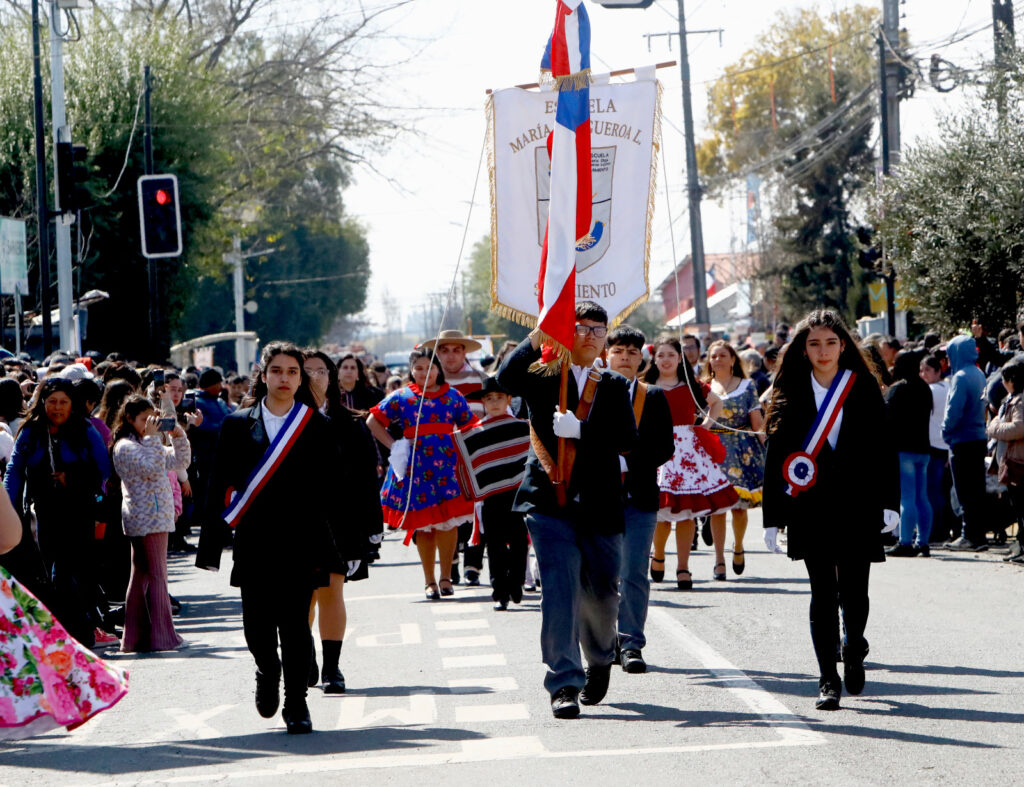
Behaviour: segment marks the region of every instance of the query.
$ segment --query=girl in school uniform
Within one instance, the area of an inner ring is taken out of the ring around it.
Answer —
[[[886,412],[880,386],[838,313],[830,310],[815,310],[799,324],[780,362],[767,418],[768,441],[763,502],[765,534],[764,539],[770,551],[781,552],[777,545],[778,528],[787,527],[789,558],[804,561],[810,581],[810,632],[819,667],[818,710],[838,710],[842,684],[836,667],[840,609],[845,630],[841,648],[846,688],[850,694],[861,694],[865,684],[864,661],[869,649],[864,635],[869,609],[868,582],[871,563],[885,561],[881,534],[894,530],[899,524],[900,485],[896,451],[885,430]]]

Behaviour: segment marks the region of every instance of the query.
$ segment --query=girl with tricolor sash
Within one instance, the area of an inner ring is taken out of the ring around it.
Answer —
[[[788,537],[787,553],[792,560],[804,560],[810,581],[810,632],[819,667],[818,710],[838,710],[842,684],[835,664],[841,656],[847,693],[859,695],[865,686],[864,661],[869,649],[864,634],[869,609],[868,586],[870,563],[884,561],[882,534],[898,527],[900,494],[897,455],[885,431],[886,412],[880,386],[838,313],[830,310],[814,310],[798,326],[780,361],[766,422],[768,438],[763,499],[765,542],[771,552],[783,551],[777,546],[778,528],[785,526]],[[839,646],[839,613],[841,609],[845,634]]]

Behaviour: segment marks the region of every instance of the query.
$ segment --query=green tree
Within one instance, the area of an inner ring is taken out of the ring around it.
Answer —
[[[859,224],[852,207],[859,192],[870,182],[874,157],[869,141],[875,113],[872,91],[877,70],[872,37],[878,18],[877,10],[858,5],[826,15],[810,9],[782,13],[751,50],[733,64],[709,90],[709,136],[698,148],[699,166],[713,194],[749,172],[763,175],[775,196],[776,212],[762,250],[765,260],[760,275],[780,280],[785,310],[794,316],[812,307],[830,306],[854,318],[866,308],[864,281],[868,273],[856,263],[860,248],[855,238]]]
[[[880,202],[880,228],[889,258],[898,273],[900,289],[913,307],[916,317],[945,332],[963,329],[976,317],[992,329],[1013,324],[1019,317],[1024,301],[1024,180],[1020,174],[1024,153],[1023,70],[1019,60],[1005,84],[1005,114],[999,116],[1000,95],[991,94],[961,115],[943,118],[935,139],[905,151],[898,171],[885,183]]]

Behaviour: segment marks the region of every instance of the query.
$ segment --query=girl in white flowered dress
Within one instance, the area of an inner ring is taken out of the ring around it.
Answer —
[[[675,448],[674,457],[659,469],[658,478],[660,490],[658,521],[654,537],[651,576],[656,582],[664,578],[666,542],[675,521],[678,557],[677,586],[685,590],[692,588],[692,575],[688,567],[689,554],[695,530],[695,517],[730,509],[739,498],[719,465],[723,458],[720,441],[701,427],[694,427],[699,409],[709,413],[708,420],[714,419],[721,408],[721,402],[708,388],[697,383],[692,370],[687,367],[679,340],[669,335],[657,338],[654,347],[654,364],[645,379],[665,390],[672,414]]]

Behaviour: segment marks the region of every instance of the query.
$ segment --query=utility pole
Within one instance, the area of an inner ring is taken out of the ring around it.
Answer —
[[[678,0],[678,12],[680,47],[680,55],[686,160],[688,200],[691,243],[691,256],[693,272],[695,320],[698,325],[710,329],[710,320],[707,303],[707,291],[701,212],[701,189],[698,179],[691,94],[691,85],[684,0]]]
[[[900,63],[894,53],[900,47],[899,22],[899,10],[900,0],[883,0],[883,52],[886,112],[888,116],[888,160],[883,162],[884,167],[898,166],[901,154],[900,119]]]
[[[241,240],[238,234],[234,234],[232,241],[232,251],[228,257],[233,266],[233,280],[234,318],[236,332],[242,333],[245,329],[244,294],[244,263],[241,251]],[[247,346],[246,340],[239,336],[235,339],[235,355],[237,372],[242,375],[246,375],[249,370]]]
[[[1015,36],[1014,13],[1012,0],[992,0],[993,32],[994,41],[995,61],[997,67],[1002,68],[1009,66],[1010,57],[1015,49]]]
[[[49,270],[49,223],[48,194],[46,186],[46,162],[44,133],[42,85],[40,63],[40,41],[39,0],[32,0],[31,8],[32,24],[34,112],[36,169],[37,221],[39,252],[39,282],[41,298],[43,353],[45,358],[52,352],[52,329],[50,309]]]
[[[79,348],[74,336],[72,260],[71,243],[71,224],[74,220],[74,214],[65,211],[69,206],[57,204],[54,215],[57,267],[57,286],[59,317],[59,345],[61,349],[77,352]],[[70,142],[71,138],[66,121],[63,56],[63,38],[59,31],[59,15],[62,11],[54,0],[50,4],[49,24],[50,29],[51,81],[51,113],[53,136],[54,161],[57,161],[57,146],[59,142]],[[55,166],[55,195],[60,193],[56,187],[57,175]]]
[[[144,150],[144,175],[154,175],[151,105],[152,78],[150,65],[144,65],[143,75],[144,81],[144,132],[143,136]],[[157,348],[159,341],[159,326],[158,303],[159,296],[157,284],[156,265],[152,259],[147,259],[148,305],[149,341],[151,352],[158,355]]]

